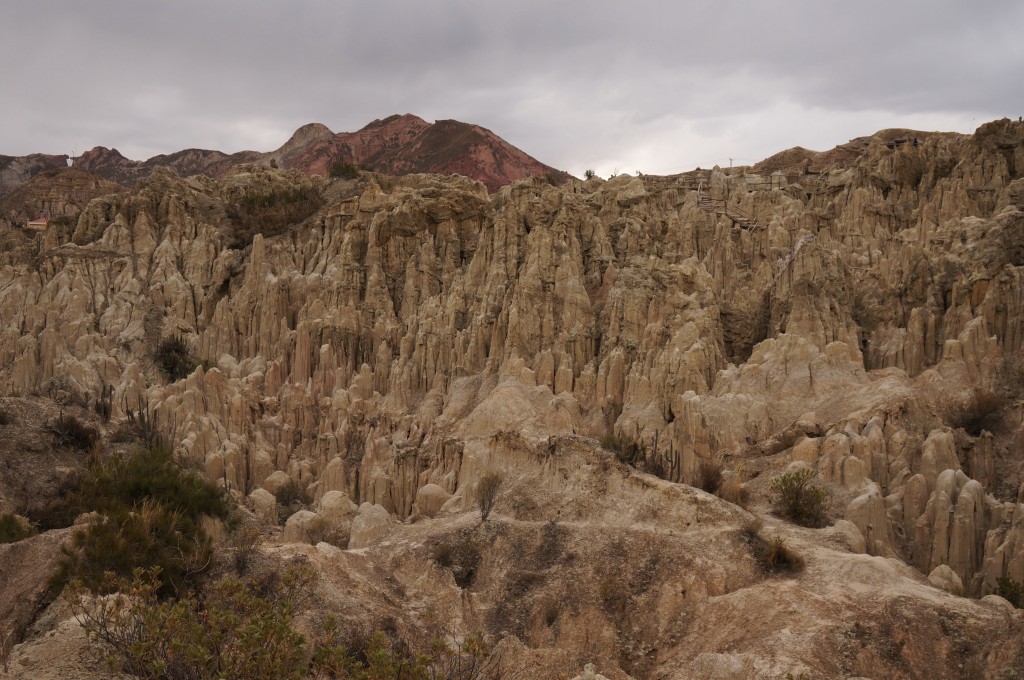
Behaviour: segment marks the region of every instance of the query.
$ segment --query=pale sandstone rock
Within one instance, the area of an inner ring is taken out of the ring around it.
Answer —
[[[596,672],[596,666],[592,663],[586,663],[583,673],[575,677],[573,680],[609,680],[607,677]]]
[[[290,476],[285,471],[277,470],[270,474],[262,483],[263,488],[272,494],[275,495],[286,485],[292,481]]]
[[[1004,598],[994,594],[990,594],[982,597],[980,601],[985,604],[1003,611],[1007,613],[1011,613],[1015,611],[1014,605]]]
[[[936,587],[951,593],[958,594],[963,593],[963,584],[960,576],[947,565],[939,565],[928,574],[928,581]]]
[[[256,488],[247,496],[249,506],[258,517],[272,525],[276,525],[278,520],[278,506],[277,501],[273,494],[263,488]]]
[[[290,516],[286,522],[281,538],[284,543],[305,543],[309,542],[309,536],[308,531],[318,519],[317,513],[307,510],[300,510]]]
[[[320,500],[317,507],[317,515],[332,525],[339,525],[351,521],[358,511],[358,507],[342,492],[333,490],[326,493]]]
[[[358,514],[352,521],[349,549],[358,549],[367,547],[388,536],[392,530],[393,520],[388,512],[381,506],[368,503],[363,503],[359,508]]]
[[[847,508],[846,518],[857,526],[864,539],[867,552],[873,555],[889,556],[893,554],[893,538],[886,510],[885,501],[877,484],[871,483],[863,494],[854,499]]]
[[[414,507],[417,514],[427,517],[435,517],[451,496],[441,487],[436,484],[426,484],[417,491],[415,504]]]
[[[835,522],[830,531],[842,540],[852,553],[864,553],[866,550],[865,538],[861,531],[855,523],[845,519],[842,519]]]

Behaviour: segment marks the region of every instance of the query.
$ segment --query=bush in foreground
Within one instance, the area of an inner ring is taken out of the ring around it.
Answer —
[[[97,511],[100,517],[72,536],[71,547],[66,547],[54,582],[59,586],[74,578],[95,592],[110,592],[110,574],[126,579],[138,568],[157,569],[160,595],[168,596],[178,592],[208,567],[212,552],[210,540],[200,525],[203,515],[225,519],[230,508],[223,491],[198,475],[182,470],[166,449],[155,449],[92,465],[86,472],[78,490],[70,501],[74,513]]]
[[[35,529],[26,521],[13,513],[7,512],[0,515],[0,544],[13,543],[20,541],[33,535],[36,533]]]
[[[379,630],[363,640],[344,635],[336,620],[330,617],[314,639],[308,641],[292,627],[297,600],[313,576],[309,567],[290,568],[265,589],[228,576],[212,584],[201,597],[190,593],[174,601],[163,601],[157,595],[159,579],[157,572],[138,570],[129,581],[122,581],[119,594],[94,600],[80,584],[70,590],[67,596],[88,634],[104,646],[113,667],[148,680],[193,680],[197,678],[231,678],[241,680],[271,678],[287,680],[307,677],[358,680],[498,680],[516,675],[495,650],[477,633],[455,645],[439,638],[413,648],[395,645]]]

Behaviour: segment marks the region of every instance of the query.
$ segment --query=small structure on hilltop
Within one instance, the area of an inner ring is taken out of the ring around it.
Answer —
[[[42,217],[27,221],[26,225],[26,229],[37,231],[45,231],[47,228],[50,221],[48,217]]]

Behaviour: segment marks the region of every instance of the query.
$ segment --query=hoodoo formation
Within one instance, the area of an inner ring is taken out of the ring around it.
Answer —
[[[349,134],[307,125],[277,152],[221,162],[208,177],[205,160],[127,168],[116,152],[87,154],[81,166],[30,180],[0,199],[4,251],[0,260],[0,510],[42,525],[51,500],[96,459],[128,454],[141,430],[237,504],[235,520],[202,519],[214,546],[207,580],[229,571],[239,523],[259,530],[253,558],[262,568],[298,562],[313,567],[292,625],[311,640],[329,613],[347,630],[382,631],[410,646],[440,629],[457,641],[478,633],[500,652],[509,678],[1005,678],[1024,677],[1024,556],[1024,122],[996,120],[967,135],[889,129],[822,153],[793,148],[752,167],[565,181],[477,126],[395,116]],[[83,527],[104,520],[85,515],[0,548],[0,608],[11,678],[107,677],[66,597],[55,598],[49,579]],[[56,438],[52,424],[71,415],[97,433],[86,449]],[[41,211],[60,218],[42,233],[28,233],[21,222]],[[500,481],[486,522],[480,516],[486,479]],[[328,178],[337,160],[373,168]],[[785,506],[790,482],[813,508]]]

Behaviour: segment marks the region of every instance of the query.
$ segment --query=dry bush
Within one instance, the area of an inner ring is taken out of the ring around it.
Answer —
[[[85,452],[93,448],[94,443],[98,440],[99,434],[96,429],[83,423],[74,416],[62,414],[55,420],[50,422],[46,428],[53,434],[55,443],[59,446],[70,446]]]
[[[166,448],[158,427],[156,420],[155,412],[148,403],[143,403],[140,396],[138,404],[138,410],[134,412],[126,406],[127,424],[119,428],[115,434],[114,441],[130,441],[135,438],[143,444],[145,448],[153,450]]]
[[[188,342],[179,334],[160,341],[154,353],[154,359],[169,380],[175,382],[184,378],[191,374],[199,364],[193,355],[192,349]]]
[[[1024,582],[1019,582],[1007,577],[1002,577],[997,580],[997,586],[995,590],[995,594],[1007,600],[1015,607],[1019,609],[1024,609]]]
[[[723,483],[722,465],[721,461],[714,459],[701,459],[698,466],[696,484],[697,487],[708,493],[717,494]]]
[[[503,476],[498,473],[490,473],[481,478],[477,485],[477,498],[478,504],[481,514],[481,521],[486,521],[495,504],[500,487],[503,481]]]
[[[758,529],[751,530],[744,528],[744,537],[751,555],[764,573],[769,574],[795,574],[803,570],[805,565],[803,558],[790,549],[780,535],[768,540],[763,538]]]
[[[22,518],[13,513],[7,512],[0,515],[0,544],[13,543],[20,541],[33,535],[37,532],[33,526]]]
[[[15,418],[13,414],[8,411],[4,409],[0,408],[0,426],[10,425],[15,423]]]
[[[619,574],[609,573],[602,577],[598,583],[598,596],[604,611],[617,620],[626,614],[629,604],[630,594],[629,589],[623,582]]]
[[[634,466],[647,460],[646,446],[639,436],[639,431],[634,437],[630,437],[623,433],[608,432],[601,437],[600,443],[602,447],[615,453],[618,460],[626,464]]]
[[[449,568],[453,563],[453,555],[452,546],[446,542],[440,542],[435,545],[432,550],[431,559],[440,566],[444,568]]]
[[[342,549],[347,549],[350,539],[350,531],[344,527],[334,526],[324,518],[318,517],[306,525],[306,531],[309,542],[313,545],[323,542]]]
[[[253,560],[258,555],[263,539],[261,532],[255,526],[245,526],[239,528],[229,536],[229,543],[232,555],[233,564],[238,575],[244,576]]]
[[[994,430],[998,423],[999,416],[1006,403],[1005,397],[988,390],[975,390],[971,397],[962,403],[950,405],[944,415],[944,421],[953,429],[963,428],[970,436],[979,436],[983,430]]]
[[[733,475],[724,480],[716,493],[719,497],[728,502],[746,509],[749,503],[749,491],[737,475]]]
[[[432,549],[432,558],[438,565],[451,571],[458,586],[464,589],[470,587],[475,581],[481,558],[480,546],[472,533],[463,531],[454,536],[451,541],[442,541],[434,545]]]
[[[305,486],[293,478],[288,480],[274,495],[282,512],[279,513],[281,517],[282,522],[286,520],[288,516],[306,507],[308,507],[312,500]]]

